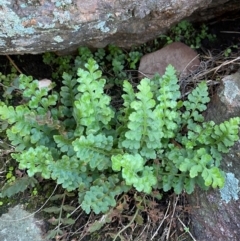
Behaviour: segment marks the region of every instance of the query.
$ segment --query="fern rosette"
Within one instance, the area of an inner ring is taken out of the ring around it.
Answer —
[[[23,75],[19,76],[19,88],[23,96],[23,103],[15,107],[0,102],[0,119],[8,124],[7,137],[16,150],[11,156],[19,163],[19,167],[27,170],[28,175],[34,180],[33,175],[40,175],[44,178],[54,180],[69,192],[76,191],[83,210],[89,214],[92,210],[96,213],[106,212],[112,207],[116,206],[116,196],[133,189],[151,195],[153,190],[158,189],[166,192],[172,189],[177,193],[185,191],[189,194],[193,192],[196,185],[206,189],[210,187],[216,188],[224,186],[224,173],[220,170],[221,153],[227,153],[238,139],[238,130],[240,122],[240,118],[236,117],[217,125],[213,121],[205,122],[201,112],[206,110],[206,105],[209,101],[207,84],[203,81],[189,94],[185,100],[181,100],[180,88],[174,68],[169,64],[164,75],[150,80],[146,78],[141,80],[135,89],[129,81],[123,81],[122,107],[111,105],[111,98],[106,94],[105,87],[108,81],[103,78],[98,64],[92,58],[92,54],[88,51],[89,58],[85,65],[79,57],[76,62],[79,66],[77,73],[77,77],[72,74],[64,73],[60,93],[46,88],[39,89],[36,80]],[[115,67],[115,72],[122,68],[122,53],[120,50],[118,59],[108,58]],[[100,61],[104,53],[98,52],[97,56]],[[18,189],[22,191],[22,184]]]

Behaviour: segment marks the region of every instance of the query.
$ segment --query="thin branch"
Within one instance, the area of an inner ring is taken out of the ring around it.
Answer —
[[[14,62],[9,55],[6,55],[6,56],[10,62],[16,69],[20,74],[24,74],[22,72]]]
[[[139,211],[139,209],[138,207],[133,217],[129,223],[127,224],[129,225],[127,225],[117,233],[117,234],[113,240],[114,241],[118,238],[116,237],[119,237],[120,234],[129,227],[130,227],[132,223],[133,223],[137,216]]]
[[[169,216],[168,211],[170,207],[170,203],[172,202],[169,201],[167,209],[163,218],[159,226],[151,238],[152,241],[156,235],[157,235],[159,230],[161,227],[163,223],[168,217]]]
[[[188,228],[186,226],[181,220],[179,217],[177,217],[180,222],[183,226],[186,232],[190,235],[193,240],[193,241],[197,241],[193,236],[191,233],[192,232],[187,231]]]
[[[171,225],[172,227],[173,217],[174,217],[177,204],[179,197],[179,195],[178,195],[175,202],[171,217],[170,222],[170,223],[167,235],[166,240],[168,240],[170,235]]]

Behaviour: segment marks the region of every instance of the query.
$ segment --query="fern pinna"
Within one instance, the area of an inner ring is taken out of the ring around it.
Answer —
[[[1,121],[8,124],[7,135],[10,142],[16,148],[12,156],[19,164],[19,168],[26,169],[30,178],[39,173],[46,179],[53,179],[68,191],[76,190],[83,210],[88,213],[92,211],[96,213],[105,212],[116,205],[116,196],[133,188],[139,192],[143,192],[151,195],[153,189],[167,191],[173,189],[176,193],[180,193],[184,190],[188,193],[192,193],[196,185],[206,189],[210,187],[224,187],[224,174],[219,168],[222,153],[227,153],[229,149],[238,139],[238,130],[240,118],[233,118],[218,125],[211,121],[205,123],[201,112],[206,109],[206,105],[209,101],[207,86],[206,82],[201,82],[188,96],[186,100],[182,101],[179,84],[173,67],[169,64],[164,75],[151,79],[142,79],[135,90],[127,80],[123,81],[123,104],[121,108],[111,107],[111,98],[105,93],[104,89],[106,82],[95,60],[90,57],[84,68],[79,68],[77,72],[78,78],[64,72],[60,94],[49,88],[39,88],[36,80],[21,74],[19,80],[19,90],[22,91],[23,103],[17,107],[9,106],[2,102],[0,104],[0,115]]]

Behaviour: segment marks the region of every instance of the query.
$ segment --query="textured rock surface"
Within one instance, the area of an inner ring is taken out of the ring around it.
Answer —
[[[225,155],[220,166],[226,173],[226,180],[225,187],[219,191],[220,190],[211,190],[207,192],[197,190],[190,198],[190,202],[193,207],[192,212],[192,222],[194,226],[193,232],[196,239],[200,241],[240,241],[240,201],[239,196],[240,164],[239,160],[240,154],[240,140],[234,146],[229,154]],[[231,117],[240,116],[240,71],[232,75],[224,77],[222,81],[222,85],[219,89],[218,93],[213,100],[208,109],[206,116],[208,120],[214,120],[217,124]],[[199,209],[194,207],[199,206]]]
[[[110,43],[123,47],[128,47],[145,42],[150,39],[154,38],[174,24],[178,22],[182,19],[191,16],[193,13],[197,15],[191,18],[199,20],[206,18],[203,9],[211,8],[211,14],[207,14],[207,18],[214,17],[215,8],[218,15],[228,9],[228,7],[238,9],[240,6],[237,0],[150,0],[60,0],[62,1],[50,0],[29,1],[21,0],[0,0],[0,54],[37,53],[52,51],[73,50],[82,45],[96,47],[103,47]],[[217,10],[221,7],[221,12]]]
[[[179,74],[183,77],[191,73],[199,67],[200,61],[196,52],[185,44],[178,42],[170,44],[163,48],[157,51],[144,55],[141,59],[139,67],[139,74],[140,78],[145,77],[152,78],[155,73],[159,73],[161,77],[164,74],[167,66],[170,64],[174,66],[178,74]]]
[[[42,222],[33,218],[33,216],[28,216],[31,214],[22,209],[20,205],[19,205],[12,208],[10,209],[8,213],[4,214],[0,217],[0,240],[3,241],[48,241],[42,237],[41,232],[40,226],[42,226]]]

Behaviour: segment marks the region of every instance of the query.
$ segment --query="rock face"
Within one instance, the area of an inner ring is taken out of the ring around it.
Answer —
[[[219,9],[220,4],[222,6],[221,10],[227,10],[229,6],[236,9],[240,9],[239,1],[233,0],[153,0],[64,0],[59,1],[55,0],[48,0],[30,1],[20,0],[16,1],[12,0],[0,0],[0,54],[42,53],[48,51],[60,51],[64,50],[68,51],[75,50],[78,46],[103,47],[110,43],[123,47],[128,47],[143,43],[158,36],[172,25],[178,22],[182,19],[190,16],[194,13],[193,19],[201,20],[205,16],[203,10],[208,8],[212,9],[210,16],[214,17],[214,9]],[[216,10],[219,15],[220,13]]]
[[[220,190],[210,190],[206,192],[198,190],[190,197],[190,204],[193,206],[191,214],[192,215],[193,231],[195,238],[200,241],[240,241],[240,201],[239,196],[240,164],[239,160],[240,154],[240,141],[238,141],[227,155],[225,155],[221,163],[221,167],[226,174],[226,179],[224,188]],[[214,120],[217,124],[231,117],[240,116],[240,71],[232,75],[224,77],[222,81],[222,85],[219,89],[218,92],[207,110],[206,117],[207,120]]]
[[[155,73],[159,73],[160,76],[164,74],[167,66],[170,64],[174,66],[178,74],[184,77],[195,71],[200,65],[200,61],[196,52],[185,44],[178,42],[170,44],[163,48],[159,50],[145,55],[141,58],[139,68],[139,76],[140,78],[144,77],[151,78],[153,77]]]
[[[30,214],[30,213],[24,210],[23,209],[20,205],[18,205],[13,208],[10,208],[9,212],[5,214],[3,214],[0,218],[0,240],[3,241],[48,241],[47,239],[43,238],[42,233],[41,227],[43,227],[43,222],[32,217],[34,216]]]

